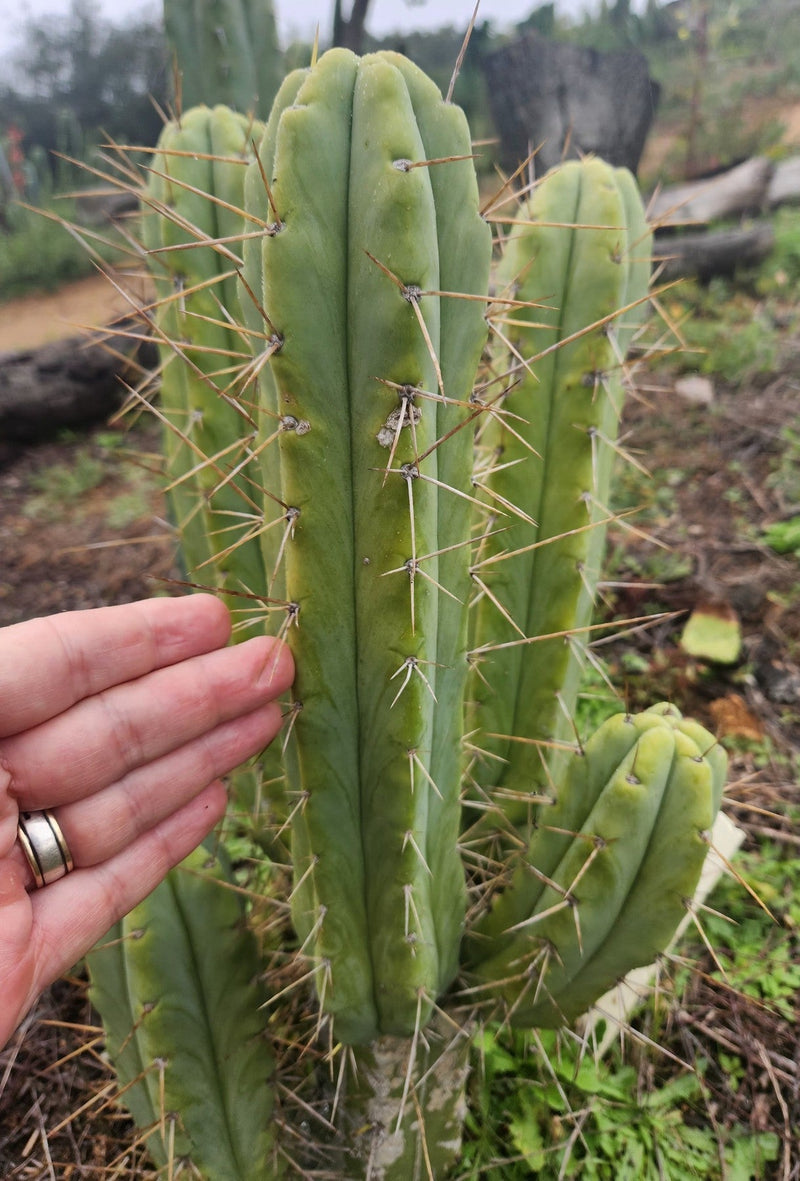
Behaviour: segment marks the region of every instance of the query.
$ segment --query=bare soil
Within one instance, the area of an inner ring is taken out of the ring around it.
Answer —
[[[174,540],[164,518],[158,478],[158,431],[149,422],[125,437],[124,447],[101,431],[21,451],[15,463],[0,471],[0,545],[3,555],[0,571],[0,626],[55,612],[128,602],[170,589],[167,580],[174,575]],[[72,488],[68,475],[84,467],[93,486],[82,492],[80,477]]]
[[[788,341],[777,369],[758,387],[735,391],[719,386],[711,407],[692,407],[675,394],[669,372],[662,373],[627,413],[628,446],[658,477],[637,533],[616,526],[610,538],[615,581],[627,584],[608,590],[607,613],[617,619],[664,611],[662,620],[599,649],[634,706],[668,697],[730,742],[733,750],[730,812],[753,836],[768,823],[793,857],[799,840],[780,811],[799,796],[786,771],[800,755],[800,564],[796,556],[780,557],[760,540],[764,526],[800,512],[789,482],[777,478],[786,449],[783,428],[798,421],[800,341]],[[143,422],[120,443],[101,431],[22,451],[0,475],[0,626],[54,611],[129,601],[172,586],[173,548],[158,487],[158,431]],[[0,1058],[0,1175],[8,1179],[138,1177],[148,1175],[126,1121],[113,1105],[113,1079],[103,1059],[101,1036],[78,973],[49,990]],[[775,1129],[786,1149],[772,1176],[788,1181],[800,1174],[793,1128],[798,1128],[799,1025],[738,997],[733,1008],[729,996],[700,977],[675,1048],[686,1054],[714,1056],[720,1048],[740,1052],[752,1068],[735,1115],[756,1130]],[[741,621],[744,653],[735,666],[716,666],[688,657],[678,644],[686,613],[700,602],[724,603]],[[54,319],[49,297],[6,305],[0,314],[6,341],[35,343],[35,329]],[[60,297],[66,323],[106,319],[109,289],[89,280]],[[769,740],[776,764],[766,765],[751,752]],[[753,818],[754,802],[778,814],[776,819]],[[62,472],[86,473],[73,484],[60,482]]]
[[[130,306],[124,296],[115,292],[105,277],[98,274],[66,285],[52,293],[31,295],[0,305],[0,353],[22,350],[76,335],[82,328],[99,326],[109,323],[117,317],[130,313]]]

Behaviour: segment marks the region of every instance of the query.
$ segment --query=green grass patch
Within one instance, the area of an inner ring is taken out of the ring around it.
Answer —
[[[30,476],[31,495],[24,504],[24,514],[30,519],[44,523],[79,517],[85,512],[91,493],[102,485],[106,485],[107,496],[102,506],[102,515],[110,529],[121,530],[134,522],[152,515],[152,497],[159,484],[159,476],[143,467],[126,461],[131,457],[119,449],[124,436],[116,432],[99,432],[86,442],[77,444],[69,459],[41,468]],[[65,442],[72,438],[71,433],[65,433]]]
[[[55,201],[46,211],[39,212],[20,206],[12,206],[9,211],[10,233],[0,235],[0,303],[34,292],[54,291],[66,283],[95,273],[96,267],[87,245],[64,225],[52,219],[54,215],[70,223],[74,215],[74,204],[68,201]],[[98,243],[92,235],[92,247],[107,261],[112,261],[115,253],[114,244]]]
[[[94,452],[91,445],[78,448],[71,462],[58,463],[36,472],[31,476],[30,483],[35,493],[26,503],[24,510],[26,516],[34,520],[51,521],[59,519],[67,509],[71,510],[89,492],[96,488],[105,480],[108,473],[106,465]]]
[[[788,853],[786,847],[773,840],[763,840],[756,849],[737,854],[735,868],[748,890],[731,877],[723,877],[709,902],[710,910],[702,916],[703,927],[725,972],[725,984],[745,996],[753,998],[789,1021],[795,1020],[800,983],[800,859]],[[763,906],[756,904],[753,894],[760,899]]]
[[[776,1160],[780,1146],[776,1134],[754,1134],[748,1127],[714,1128],[706,1110],[703,1062],[660,1083],[650,1083],[614,1049],[598,1060],[590,1049],[550,1032],[526,1034],[488,1028],[478,1035],[463,1166],[458,1175],[461,1180],[516,1181],[531,1177],[551,1181],[574,1178],[584,1181],[696,1181],[743,1181],[764,1176],[764,1163]]]

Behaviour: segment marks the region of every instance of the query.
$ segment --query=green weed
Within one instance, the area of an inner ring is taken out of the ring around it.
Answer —
[[[81,513],[81,503],[87,495],[105,483],[109,485],[107,498],[101,508],[106,521],[112,530],[119,530],[152,513],[152,498],[159,485],[159,476],[144,467],[126,462],[126,454],[120,452],[121,435],[116,432],[98,432],[89,442],[76,444],[71,460],[46,466],[31,474],[29,484],[34,494],[28,498],[23,511],[30,519],[51,522],[68,515],[73,516]],[[66,432],[62,441],[70,441],[71,436]]]
[[[778,459],[767,480],[767,487],[773,490],[784,503],[789,505],[800,504],[800,430],[797,425],[783,427],[780,433],[781,451]]]
[[[476,1044],[477,1062],[472,1085],[472,1108],[468,1121],[469,1133],[460,1180],[516,1181],[533,1176],[545,1181],[578,1178],[582,1181],[710,1181],[764,1177],[763,1163],[777,1159],[779,1139],[773,1134],[753,1135],[748,1128],[714,1129],[704,1107],[703,1062],[659,1085],[646,1085],[633,1066],[622,1062],[616,1049],[599,1061],[587,1050],[552,1033],[519,1035],[488,1027],[480,1033]]]
[[[30,484],[37,494],[28,499],[24,509],[25,515],[33,519],[54,520],[63,514],[65,505],[72,506],[88,492],[99,486],[106,479],[107,471],[105,464],[93,454],[90,447],[81,447],[76,452],[73,462],[54,464],[32,474]]]
[[[703,916],[703,926],[724,972],[727,986],[762,1003],[788,1020],[797,1018],[797,998],[800,993],[800,858],[787,856],[785,848],[768,839],[756,849],[740,853],[736,860],[736,872],[752,893],[745,892],[740,883],[727,876],[722,879],[710,901],[710,911]],[[757,905],[752,895],[761,899],[763,908]]]
[[[110,501],[105,515],[108,525],[113,529],[122,529],[149,514],[151,507],[149,498],[144,490],[135,489],[129,492],[118,495]]]
[[[756,285],[757,293],[762,296],[779,295],[791,295],[800,283],[800,212],[797,208],[786,207],[777,210],[772,218],[775,240],[772,252],[760,267]]]
[[[2,249],[0,253],[0,303],[36,291],[51,291],[66,283],[95,273],[95,265],[85,245],[74,237],[64,226],[44,215],[25,208],[12,206],[9,212],[11,232],[2,236]],[[67,221],[74,221],[75,213],[74,204],[67,201],[57,201],[51,211]],[[91,246],[110,261],[114,253],[113,246],[100,245],[94,239]]]
[[[764,301],[755,300],[726,280],[718,278],[711,281],[706,288],[697,283],[688,283],[680,287],[680,314],[688,316],[682,327],[686,343],[686,351],[678,356],[683,371],[698,371],[706,375],[719,377],[737,388],[775,370],[778,354],[779,332],[770,309]]]
[[[763,538],[764,542],[778,553],[783,554],[793,554],[800,557],[800,516],[795,516],[788,520],[772,524],[764,530]]]
[[[112,530],[120,530],[137,521],[152,515],[153,509],[153,494],[159,485],[158,478],[154,473],[140,466],[133,466],[129,463],[118,473],[124,480],[124,489],[109,499],[105,513],[106,522]],[[113,448],[114,444],[107,443],[95,436],[95,443]],[[111,462],[111,454],[106,459],[107,464]]]

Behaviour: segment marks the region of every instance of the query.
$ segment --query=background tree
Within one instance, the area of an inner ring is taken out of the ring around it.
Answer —
[[[365,23],[371,0],[352,0],[349,18],[344,16],[342,5],[342,0],[335,0],[333,27],[333,45],[347,48],[357,53],[362,52],[365,30]]]
[[[56,151],[83,156],[90,144],[108,135],[116,139],[153,145],[163,123],[154,103],[166,104],[169,78],[162,23],[140,19],[117,25],[102,19],[91,0],[75,0],[68,14],[29,21],[24,31],[22,47],[12,60],[7,83],[0,88],[0,105],[4,124],[17,124],[23,133],[26,153],[37,144],[49,154]]]

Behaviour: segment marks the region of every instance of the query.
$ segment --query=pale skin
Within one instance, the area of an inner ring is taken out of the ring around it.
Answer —
[[[0,1048],[4,1045],[44,988],[75,964],[112,925],[154,889],[165,874],[205,838],[225,812],[226,791],[220,777],[265,748],[281,726],[281,709],[275,700],[290,686],[294,671],[288,648],[263,635],[227,648],[231,624],[226,606],[207,594],[178,599],[160,599],[33,620],[0,630]],[[19,812],[51,808],[69,845],[76,866],[72,873],[38,890],[17,836]]]

